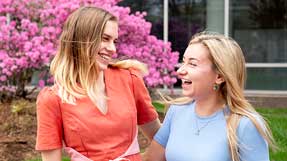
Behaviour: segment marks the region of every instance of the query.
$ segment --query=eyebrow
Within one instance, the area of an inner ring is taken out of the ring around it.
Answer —
[[[112,39],[112,36],[108,34],[103,33],[103,36],[111,37]]]
[[[104,33],[103,36],[111,37],[113,37],[109,35]]]
[[[103,33],[103,38],[104,36],[109,38],[113,38],[113,37],[107,34]],[[115,40],[118,40],[118,38],[115,38]]]
[[[187,57],[188,61],[194,60],[199,61],[199,59],[193,58],[188,58]],[[184,60],[187,58],[183,57],[183,61]]]

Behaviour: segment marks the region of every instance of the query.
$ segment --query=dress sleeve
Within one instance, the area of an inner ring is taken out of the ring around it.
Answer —
[[[243,161],[269,161],[269,152],[268,143],[264,139],[257,129],[256,127],[250,119],[246,117],[243,117],[240,121],[238,128],[238,132],[239,150],[240,160]],[[263,126],[262,122],[260,125]],[[260,119],[257,120],[260,121]]]
[[[42,89],[37,98],[37,133],[36,146],[36,150],[50,150],[55,149],[62,148],[62,136],[63,132],[62,127],[62,119],[58,96],[53,92],[51,88],[45,87],[47,88]]]
[[[154,120],[159,117],[155,109],[152,104],[151,97],[150,99],[149,93],[145,85],[141,75],[138,70],[130,69],[130,71],[132,78],[133,88],[136,106],[137,108],[137,120],[139,125],[142,125],[149,122]]]
[[[164,147],[165,149],[169,138],[171,125],[171,121],[173,117],[174,113],[174,108],[172,105],[168,110],[163,122],[163,123],[161,127],[155,135],[153,139],[158,143]]]

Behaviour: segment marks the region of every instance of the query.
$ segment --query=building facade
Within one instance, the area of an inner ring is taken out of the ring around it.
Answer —
[[[131,7],[132,12],[139,11],[147,11],[146,19],[152,23],[152,34],[164,40],[172,42],[172,49],[180,52],[180,60],[192,35],[203,30],[215,31],[224,34],[233,38],[240,44],[245,55],[247,66],[247,73],[248,75],[246,87],[247,90],[265,91],[270,91],[287,93],[287,4],[287,0],[274,0],[270,1],[262,0],[124,0],[119,4],[122,6],[127,6]],[[179,86],[178,82],[175,86]]]

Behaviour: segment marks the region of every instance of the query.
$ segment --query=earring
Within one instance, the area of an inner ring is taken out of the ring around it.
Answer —
[[[217,84],[215,83],[213,87],[214,92],[215,91],[218,91],[219,89],[219,84]]]

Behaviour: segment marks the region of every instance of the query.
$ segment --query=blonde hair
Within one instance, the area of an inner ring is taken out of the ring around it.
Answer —
[[[54,58],[51,63],[50,70],[51,73],[54,77],[55,83],[58,87],[58,94],[64,103],[75,104],[77,98],[84,97],[88,95],[94,104],[97,104],[98,91],[100,87],[98,87],[96,82],[99,75],[99,68],[95,57],[99,50],[104,28],[107,21],[117,21],[117,18],[113,15],[105,10],[95,7],[81,7],[75,11],[67,18],[61,35],[59,48]],[[142,63],[132,60],[128,60],[124,61],[120,61],[113,64],[112,66],[122,68],[127,68],[134,67],[140,70],[147,71],[145,67]]]
[[[232,39],[225,36],[217,33],[207,32],[202,32],[193,36],[189,43],[189,45],[197,43],[203,44],[209,51],[210,55],[210,59],[213,63],[213,68],[224,78],[225,82],[221,84],[219,89],[229,108],[230,112],[226,118],[227,120],[227,135],[230,153],[231,155],[232,161],[239,161],[240,156],[238,152],[239,148],[236,132],[237,127],[242,116],[248,117],[254,124],[259,132],[272,148],[276,148],[274,139],[268,125],[260,115],[244,97],[244,91],[246,76],[246,72],[245,61],[243,53],[240,47],[237,42]],[[192,101],[191,99],[185,98],[181,102],[186,103]],[[176,103],[178,104],[178,100]]]

